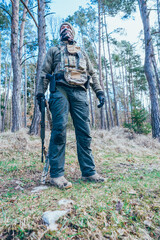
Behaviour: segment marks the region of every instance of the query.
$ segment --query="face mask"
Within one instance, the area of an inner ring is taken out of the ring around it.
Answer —
[[[65,26],[64,25],[60,33],[61,42],[62,41],[73,41],[73,37],[72,30],[69,28],[71,27]]]

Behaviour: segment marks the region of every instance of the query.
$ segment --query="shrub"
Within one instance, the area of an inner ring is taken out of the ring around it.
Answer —
[[[133,105],[133,108],[131,114],[132,123],[124,123],[124,127],[131,129],[133,129],[135,133],[143,134],[147,134],[151,132],[151,127],[150,123],[147,123],[146,121],[148,117],[148,113],[145,108],[141,105],[140,101],[135,101]]]

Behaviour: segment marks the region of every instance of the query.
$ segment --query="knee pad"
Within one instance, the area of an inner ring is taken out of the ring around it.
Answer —
[[[56,130],[52,132],[52,137],[51,138],[54,143],[54,144],[59,145],[64,144],[66,141],[66,133],[65,129],[63,130]]]

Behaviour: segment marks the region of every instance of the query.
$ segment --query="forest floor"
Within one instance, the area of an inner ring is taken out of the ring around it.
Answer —
[[[46,183],[47,189],[37,193],[30,192],[35,186],[39,186],[43,165],[41,162],[41,142],[39,137],[31,136],[27,135],[27,130],[23,130],[17,133],[6,132],[0,135],[0,207],[1,211],[0,218],[0,239],[56,239],[61,240],[68,239],[99,240],[108,239],[139,240],[160,239],[160,143],[149,136],[137,135],[126,129],[120,128],[115,128],[109,132],[107,131],[92,131],[92,147],[97,170],[102,175],[107,178],[107,183],[87,183],[80,180],[81,176],[76,155],[76,148],[74,131],[68,130],[67,141],[65,175],[69,181],[73,182],[73,188],[66,190],[61,190],[54,187],[49,184],[49,177]],[[74,201],[70,208],[70,212],[65,216],[58,220],[58,230],[51,232],[44,224],[42,220],[42,215],[45,211],[63,209],[56,203],[61,199],[70,199]],[[49,131],[46,135],[47,145],[49,140]]]

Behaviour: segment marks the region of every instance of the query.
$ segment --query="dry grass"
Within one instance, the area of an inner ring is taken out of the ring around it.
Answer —
[[[15,134],[9,132],[1,134],[0,139],[0,174],[1,206],[0,235],[1,239],[85,239],[122,239],[126,240],[139,239],[160,239],[160,218],[159,214],[160,206],[160,191],[159,187],[160,171],[160,143],[149,136],[136,135],[128,130],[121,128],[115,128],[109,132],[107,131],[92,131],[93,138],[92,147],[98,172],[107,178],[107,183],[97,184],[89,183],[85,183],[80,180],[81,175],[79,170],[76,153],[75,137],[72,131],[68,131],[66,155],[66,176],[73,184],[73,188],[66,191],[57,189],[50,186],[47,179],[48,189],[38,193],[31,193],[32,188],[39,185],[43,165],[40,161],[41,147],[40,137],[28,136],[25,129]],[[59,220],[59,229],[56,233],[48,231],[46,226],[42,222],[41,217],[44,211],[61,209],[61,207],[57,205],[57,201],[63,198],[71,199],[75,201],[71,208],[71,212],[65,217]],[[49,131],[46,138],[46,146],[49,141]]]

